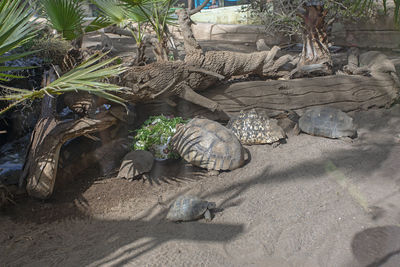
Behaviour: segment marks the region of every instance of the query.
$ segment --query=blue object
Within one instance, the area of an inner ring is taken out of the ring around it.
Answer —
[[[197,7],[201,5],[205,0],[197,0],[193,1],[195,2],[195,7]],[[212,3],[212,0],[203,8],[204,9],[209,9],[209,5],[210,7]]]
[[[224,6],[234,6],[239,4],[237,0],[224,0]],[[201,5],[205,0],[195,0],[195,7],[197,7]],[[212,0],[203,8],[205,9],[209,9],[209,8],[212,4]],[[216,5],[217,7],[221,7],[220,1],[218,0],[216,1]]]

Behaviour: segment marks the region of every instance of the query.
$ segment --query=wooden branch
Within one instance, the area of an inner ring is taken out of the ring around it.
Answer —
[[[210,110],[213,112],[218,109],[219,109],[219,104],[214,101],[207,98],[197,93],[191,89],[188,85],[184,84],[181,86],[183,87],[179,96],[183,99],[197,105],[201,106]]]
[[[42,101],[42,108],[40,117],[31,135],[31,141],[28,148],[22,174],[20,178],[20,186],[27,182],[26,188],[29,195],[43,199],[50,197],[53,191],[56,178],[59,158],[59,153],[62,145],[67,141],[78,136],[85,135],[103,130],[118,122],[115,117],[110,115],[98,114],[92,118],[83,118],[75,121],[71,120],[58,121],[55,115],[56,102],[54,97],[46,95]],[[55,71],[52,68],[49,72],[45,72],[43,80],[43,85],[47,85],[56,79]]]
[[[203,4],[199,6],[194,9],[188,11],[188,14],[191,15],[192,15],[201,11],[201,9],[202,9],[207,5],[210,0],[206,0],[202,3]]]
[[[49,198],[53,191],[57,173],[59,154],[62,145],[67,141],[76,137],[104,130],[117,122],[116,118],[110,115],[101,115],[93,119],[83,118],[76,121],[67,121],[57,122],[52,128],[48,124],[49,120],[43,117],[37,124],[33,133],[33,140],[37,140],[31,148],[27,161],[24,167],[22,179],[27,179],[27,184],[26,188],[29,195],[37,198],[44,199]]]
[[[266,112],[269,116],[274,116],[286,110],[292,110],[301,114],[308,107],[319,105],[324,105],[336,107],[346,112],[374,107],[384,107],[389,105],[398,98],[399,87],[390,74],[383,74],[370,77],[355,75],[338,75],[310,78],[305,78],[288,80],[253,81],[236,83],[228,86],[220,86],[203,92],[201,95],[219,104],[220,108],[229,116],[235,116],[242,110],[248,110],[254,108],[260,111]],[[196,116],[202,116],[214,120],[226,121],[229,117],[223,116],[219,113],[211,112],[209,110],[182,100],[178,102],[177,108],[168,107],[164,102],[160,100],[139,107],[143,116],[149,116],[154,114],[169,113],[188,118],[192,118]]]
[[[193,53],[198,54],[203,54],[201,47],[195,38],[193,32],[191,28],[192,23],[194,22],[190,19],[190,15],[188,10],[186,9],[182,9],[177,11],[178,17],[178,21],[184,42],[185,51],[187,56],[193,54]]]
[[[190,66],[187,68],[189,72],[194,72],[201,73],[211,76],[213,76],[219,79],[220,80],[226,79],[225,78],[224,76],[212,71],[209,71],[202,69],[194,67],[190,67]]]

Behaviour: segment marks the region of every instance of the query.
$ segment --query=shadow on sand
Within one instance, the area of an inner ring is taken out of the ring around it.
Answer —
[[[122,219],[109,220],[90,217],[74,204],[68,207],[74,212],[56,217],[61,222],[45,227],[39,224],[40,231],[31,231],[35,237],[24,239],[24,233],[19,237],[9,236],[3,232],[0,240],[0,258],[5,259],[5,265],[22,265],[32,263],[46,265],[91,265],[95,266],[104,264],[115,265],[123,265],[138,257],[173,240],[225,243],[234,239],[244,232],[244,225],[238,224],[226,224],[206,223],[202,221],[175,224],[165,220],[167,209],[160,210],[159,204],[155,204],[133,219]],[[254,177],[246,177],[242,180],[235,181],[225,188],[212,190],[202,195],[203,198],[219,198],[218,207],[225,209],[237,206],[243,193],[257,185],[279,183],[292,179],[304,179],[326,175],[329,164],[333,164],[343,172],[349,171],[360,174],[368,174],[380,168],[390,155],[396,143],[377,139],[378,143],[359,144],[355,143],[350,148],[340,149],[324,155],[317,160],[305,160],[278,171],[273,171],[267,162]],[[361,263],[370,266],[377,266],[381,263],[399,255],[400,228],[393,226],[368,229],[355,235],[352,245],[354,256]],[[75,185],[74,190],[68,191],[66,202],[75,203],[77,199],[81,202],[86,202],[82,195],[95,181],[86,179],[84,184]],[[187,181],[196,183],[197,178],[165,178],[162,169],[158,169],[148,183],[159,186],[171,182]],[[13,213],[12,211],[5,214],[11,217],[17,227],[22,226],[19,221],[38,223],[36,211],[20,213]],[[164,201],[169,205],[179,195],[186,192],[182,191]],[[52,210],[59,208],[56,199],[49,203],[54,206]],[[250,161],[247,168],[255,168]],[[241,175],[246,173],[244,168],[239,171]],[[363,125],[372,129],[379,130],[373,126]],[[77,244],[75,238],[79,238],[81,242]],[[32,235],[27,231],[25,236]],[[175,170],[181,168],[176,165]],[[384,244],[391,244],[387,248]]]

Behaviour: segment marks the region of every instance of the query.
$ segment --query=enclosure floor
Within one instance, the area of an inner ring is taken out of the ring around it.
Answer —
[[[150,179],[131,182],[114,178],[91,177],[89,172],[75,179],[74,183],[57,190],[54,199],[44,202],[24,199],[18,200],[18,205],[9,208],[0,216],[0,259],[4,266],[83,266],[117,266],[125,264],[129,266],[199,266],[273,266],[364,266],[382,259],[385,266],[397,266],[400,261],[400,176],[399,169],[400,141],[400,105],[390,109],[370,110],[355,114],[355,121],[359,128],[359,136],[353,143],[311,136],[304,134],[288,138],[287,143],[274,148],[268,145],[248,147],[253,159],[245,166],[231,172],[225,172],[216,177],[209,177],[192,169],[186,169],[179,163],[171,166],[160,164]],[[164,220],[168,206],[179,194],[198,194],[208,200],[216,202],[219,209],[210,223],[202,221],[175,224]],[[183,171],[176,172],[180,165]]]

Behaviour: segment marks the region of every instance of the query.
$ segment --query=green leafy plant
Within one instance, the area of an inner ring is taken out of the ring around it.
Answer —
[[[27,2],[20,0],[11,1],[7,0],[1,0],[0,3],[0,81],[7,81],[14,78],[22,78],[19,76],[7,73],[6,72],[26,69],[30,67],[14,67],[4,66],[4,63],[10,61],[22,58],[37,52],[38,51],[31,51],[20,53],[10,54],[9,52],[18,47],[30,41],[34,37],[37,30],[35,26],[35,20],[32,19],[34,12],[27,7]]]
[[[289,37],[302,35],[304,27],[302,19],[299,16],[299,11],[302,10],[305,4],[312,2],[311,0],[293,0],[283,1],[275,0],[269,1],[257,0],[250,3],[250,4],[242,7],[242,12],[249,12],[251,19],[256,23],[262,23],[266,28],[266,33],[273,35],[279,33]],[[328,11],[326,21],[330,24],[335,21],[348,21],[370,17],[375,11],[376,5],[375,0],[345,0],[341,1],[331,0],[327,0],[323,1],[313,1],[323,3],[324,10]],[[394,0],[399,2],[400,5],[400,0]]]
[[[188,122],[180,117],[167,117],[163,115],[158,116],[152,116],[147,120],[146,120],[141,128],[136,131],[133,147],[136,150],[147,150],[152,152],[156,158],[162,159],[171,158],[179,158],[179,155],[175,152],[173,150],[169,142],[171,137],[173,136],[176,131],[176,125]]]
[[[147,19],[140,9],[136,6],[125,6],[118,0],[91,0],[92,3],[96,5],[99,11],[99,16],[88,25],[85,29],[86,32],[88,32],[101,29],[111,25],[116,25],[121,28],[129,30],[134,38],[136,42],[138,52],[137,54],[136,63],[138,64],[144,62],[145,52],[144,36]]]
[[[79,38],[83,33],[84,13],[82,6],[82,2],[77,0],[40,0],[40,2],[44,11],[44,14],[53,28],[59,33],[67,40],[73,40]]]
[[[118,64],[114,65],[109,65],[119,58],[116,58],[100,61],[105,55],[94,55],[80,65],[76,67],[48,85],[38,90],[33,90],[33,91],[0,85],[4,91],[4,95],[0,96],[0,100],[10,101],[12,102],[9,106],[2,110],[0,110],[0,114],[23,102],[37,98],[41,98],[45,95],[58,95],[67,92],[80,90],[89,92],[119,104],[124,105],[125,100],[117,96],[110,93],[123,89],[119,86],[103,82],[100,81],[107,77],[114,76],[120,74],[127,69]]]
[[[156,36],[157,42],[153,44],[157,60],[168,61],[168,50],[167,41],[169,36],[168,25],[176,25],[176,18],[174,9],[172,7],[175,2],[172,0],[91,0],[91,2],[97,6],[99,10],[99,16],[85,28],[85,32],[89,32],[94,30],[98,30],[111,25],[116,25],[121,28],[128,29],[131,33],[135,40],[137,45],[138,54],[136,63],[140,63],[144,61],[145,40],[144,42],[145,33],[150,33],[149,28]]]
[[[171,7],[177,3],[173,0],[121,0],[121,2],[124,2],[127,9],[134,8],[134,9],[138,8],[141,12],[140,14],[145,17],[147,22],[156,35],[157,40],[157,44],[153,44],[155,47],[154,51],[156,55],[157,61],[168,61],[168,49],[167,42],[169,35],[169,33],[167,25],[176,25],[176,21],[175,10]]]

